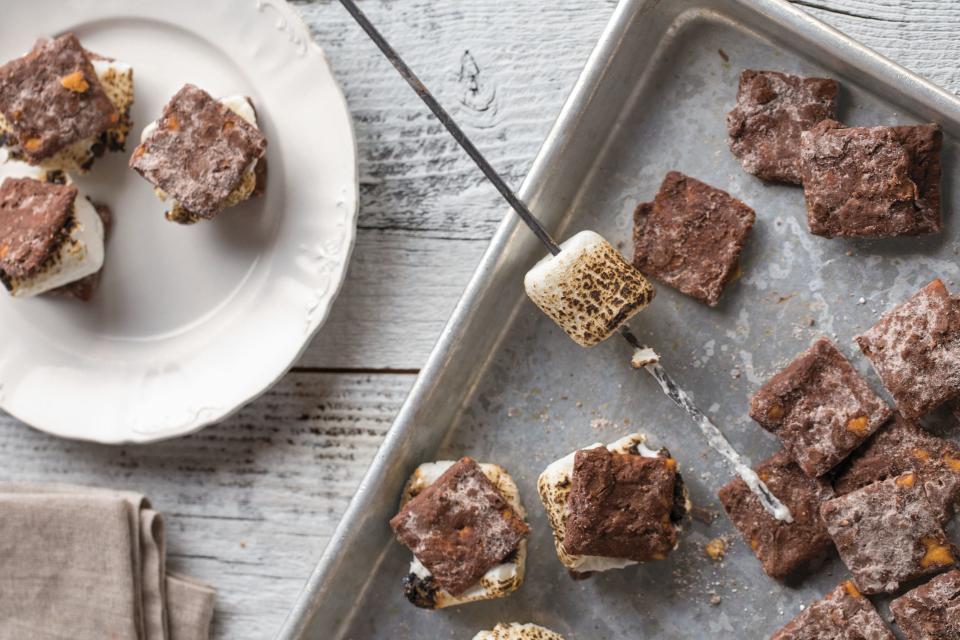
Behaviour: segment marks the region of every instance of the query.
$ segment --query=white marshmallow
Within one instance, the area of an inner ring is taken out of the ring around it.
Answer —
[[[578,573],[597,572],[624,568],[638,563],[634,560],[587,555],[575,555],[567,553],[563,546],[566,530],[566,520],[568,515],[567,500],[571,489],[575,455],[576,450],[549,465],[539,477],[537,482],[539,496],[545,508],[553,532],[556,551],[560,562],[569,569]],[[660,457],[659,453],[648,448],[645,444],[646,438],[643,434],[632,433],[606,446],[611,452],[625,454],[636,453],[644,457]],[[600,442],[581,449],[591,449],[604,446]],[[686,507],[689,512],[691,506],[688,497]]]
[[[526,540],[522,540],[519,544],[513,561],[502,563],[493,567],[484,574],[477,583],[456,597],[441,587],[435,594],[433,608],[437,609],[479,601],[499,598],[510,594],[522,584],[524,578],[526,551]],[[414,472],[406,484],[401,499],[401,508],[434,482],[452,465],[455,461],[439,461],[420,465]],[[526,513],[520,500],[518,488],[513,480],[503,468],[497,465],[488,463],[478,463],[482,472],[493,483],[513,509],[522,519],[526,519]],[[423,579],[430,577],[430,571],[414,556],[410,566],[410,572]]]
[[[78,280],[97,272],[102,268],[105,256],[103,223],[90,201],[79,192],[74,202],[74,218],[69,238],[62,243],[56,259],[52,260],[47,268],[27,279],[15,279],[10,284],[10,295],[23,298],[35,296]],[[43,181],[46,177],[46,171],[23,163],[8,160],[0,166],[0,184],[6,177],[25,178],[32,178]]]
[[[533,624],[528,624],[512,623],[506,624],[500,623],[495,626],[493,630],[480,632],[474,636],[473,640],[564,640],[561,635],[543,627]]]
[[[534,303],[566,332],[575,342],[585,347],[594,346],[610,336],[631,317],[646,306],[655,295],[651,283],[605,239],[593,231],[581,231],[560,245],[561,251],[558,255],[545,257],[526,274],[524,283],[527,294]]]

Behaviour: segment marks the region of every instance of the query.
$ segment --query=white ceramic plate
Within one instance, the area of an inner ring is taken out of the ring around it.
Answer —
[[[132,64],[135,78],[134,130],[125,153],[107,154],[77,185],[94,199],[111,205],[114,222],[99,290],[91,302],[45,297],[20,301],[0,290],[0,407],[32,426],[60,436],[111,443],[153,441],[187,433],[219,420],[272,385],[290,367],[325,319],[343,279],[355,234],[357,199],[356,147],[347,106],[324,57],[295,13],[281,0],[162,0],[157,2],[32,0],[5,4],[0,29],[0,61],[23,55],[38,37],[73,31],[89,50]],[[268,143],[268,187],[265,197],[247,202],[211,221],[185,227],[167,222],[149,184],[126,165],[143,127],[158,116],[167,99],[188,81],[218,96],[241,93],[253,97]]]

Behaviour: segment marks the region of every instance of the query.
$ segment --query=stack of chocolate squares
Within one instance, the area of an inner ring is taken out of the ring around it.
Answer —
[[[741,480],[735,479],[718,492],[724,508],[770,576],[781,579],[808,569],[835,547],[853,578],[782,629],[774,638],[854,637],[823,630],[833,624],[849,627],[883,623],[863,594],[895,594],[908,584],[953,567],[960,555],[943,530],[960,498],[960,447],[923,429],[916,420],[960,396],[960,301],[951,297],[942,282],[937,279],[883,317],[856,340],[897,405],[895,413],[870,388],[832,342],[823,337],[760,388],[750,402],[750,417],[779,438],[784,449],[755,468],[759,475],[792,512],[793,522],[777,521],[763,509]],[[909,640],[949,637],[929,634],[922,629],[960,628],[960,590],[948,588],[960,579],[955,570],[896,599],[891,610]],[[884,633],[872,637],[893,638],[883,625]]]
[[[810,233],[826,237],[865,237],[874,238],[937,233],[942,229],[940,192],[942,133],[938,124],[892,126],[846,127],[836,120],[839,83],[829,78],[807,78],[771,71],[746,70],[741,74],[736,104],[727,119],[731,150],[746,171],[767,181],[803,185]]]

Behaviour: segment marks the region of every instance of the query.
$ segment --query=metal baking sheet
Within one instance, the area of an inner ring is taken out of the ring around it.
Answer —
[[[524,298],[521,276],[543,253],[532,236],[509,215],[502,225],[335,534],[280,634],[280,638],[468,638],[500,621],[534,621],[572,638],[765,638],[847,575],[835,556],[806,578],[783,584],[768,578],[723,513],[714,493],[732,476],[685,415],[661,394],[652,378],[629,367],[627,346],[615,339],[588,351],[578,347]],[[630,255],[631,212],[638,202],[652,198],[666,170],[677,169],[731,192],[754,208],[759,216],[743,257],[744,275],[713,310],[661,285],[655,303],[631,322],[635,331],[662,354],[664,364],[744,454],[756,462],[777,450],[777,442],[747,418],[748,397],[761,383],[821,333],[833,338],[878,391],[881,385],[850,339],[936,275],[960,291],[955,139],[960,131],[959,100],[779,0],[622,0],[522,187],[522,197],[559,238],[582,229],[595,229]],[[728,150],[724,115],[733,105],[739,72],[746,67],[833,76],[842,82],[840,117],[851,126],[938,121],[946,132],[943,185],[946,232],[933,237],[867,241],[828,240],[808,234],[801,189],[767,185],[744,172]],[[387,524],[408,474],[421,462],[467,455],[506,466],[518,483],[532,529],[526,583],[509,598],[439,611],[418,610],[403,599],[400,582],[411,558],[409,552],[393,540]],[[667,446],[679,462],[695,504],[718,515],[713,524],[689,520],[679,548],[665,561],[571,581],[555,557],[550,529],[535,490],[536,477],[550,461],[597,441],[611,441],[635,429],[648,435],[652,447]],[[731,543],[726,560],[715,563],[704,554],[705,542],[720,535]],[[948,428],[943,416],[931,426]]]

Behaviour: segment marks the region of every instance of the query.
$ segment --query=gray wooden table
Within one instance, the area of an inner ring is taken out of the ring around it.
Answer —
[[[295,3],[328,56],[353,112],[359,147],[361,196],[358,240],[348,278],[329,322],[294,369],[277,387],[232,418],[191,437],[148,446],[107,447],[60,440],[41,434],[0,413],[0,478],[98,485],[142,491],[167,515],[171,568],[211,582],[220,590],[214,635],[231,639],[272,637],[322,550],[505,210],[497,195],[335,1]],[[367,0],[361,5],[509,181],[518,186],[616,3],[608,0]],[[952,91],[960,91],[960,3],[955,0],[796,0],[796,4],[904,65]]]

